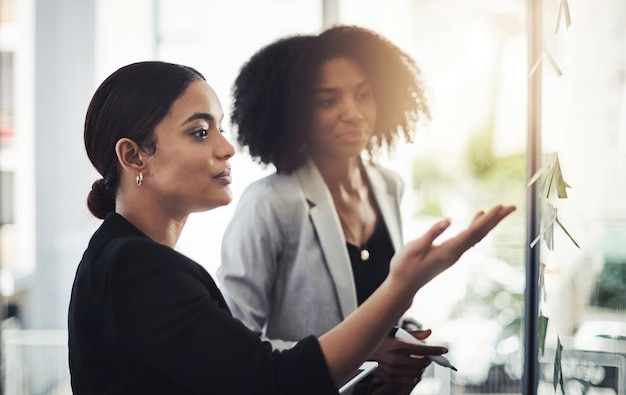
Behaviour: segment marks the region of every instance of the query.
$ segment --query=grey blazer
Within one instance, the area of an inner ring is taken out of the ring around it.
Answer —
[[[310,160],[291,175],[273,174],[253,183],[243,192],[232,219],[224,234],[221,252],[221,265],[216,272],[221,289],[234,316],[267,339],[278,349],[288,348],[307,335],[321,335],[336,325],[357,308],[356,291],[345,240],[331,195],[314,163]],[[367,163],[365,167],[377,203],[396,251],[402,244],[400,202],[403,191],[403,182],[395,172]]]

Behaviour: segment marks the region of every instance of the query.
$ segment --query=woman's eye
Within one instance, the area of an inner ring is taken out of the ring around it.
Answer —
[[[321,107],[331,107],[334,103],[334,99],[320,99],[319,98],[318,103]]]
[[[367,100],[370,96],[370,92],[366,91],[367,92],[362,92],[357,94],[357,99],[363,101],[363,100]]]
[[[191,135],[200,138],[198,139],[203,139],[207,137],[208,135],[208,130],[206,129],[201,129],[191,133]]]

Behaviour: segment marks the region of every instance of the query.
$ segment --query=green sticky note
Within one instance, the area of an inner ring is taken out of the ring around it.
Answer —
[[[560,338],[557,338],[557,346],[555,356],[554,367],[553,384],[555,392],[556,392],[557,385],[557,381],[563,391],[564,387],[563,382],[563,378],[561,362],[562,353],[563,347],[560,341]]]
[[[545,341],[547,330],[548,323],[549,319],[546,317],[542,315],[541,314],[538,318],[539,344],[539,348],[541,351],[542,356],[544,354],[545,346]]]

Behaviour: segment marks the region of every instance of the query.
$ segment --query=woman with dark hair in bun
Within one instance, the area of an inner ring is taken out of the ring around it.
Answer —
[[[223,113],[219,99],[200,73],[191,67],[155,61],[130,64],[114,72],[97,89],[88,108],[84,132],[85,145],[89,159],[103,178],[95,182],[88,198],[89,210],[104,221],[93,235],[78,266],[71,294],[68,322],[71,386],[75,394],[337,394],[337,388],[370,354],[422,286],[454,263],[463,252],[479,241],[514,208],[500,206],[479,215],[465,231],[439,245],[433,242],[449,225],[449,221],[439,221],[422,237],[410,243],[395,255],[388,278],[372,296],[344,322],[321,337],[307,336],[291,349],[279,352],[233,317],[218,287],[204,267],[174,250],[189,214],[227,205],[231,200],[231,170],[229,162],[235,150],[222,133],[221,124]]]

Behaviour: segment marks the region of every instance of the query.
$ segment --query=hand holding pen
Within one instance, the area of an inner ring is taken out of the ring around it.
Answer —
[[[392,337],[396,338],[405,342],[415,344],[422,345],[426,345],[425,341],[417,338],[412,335],[408,332],[398,326],[394,326],[389,334],[391,338]],[[427,358],[440,365],[451,369],[457,372],[457,370],[446,358],[441,355],[426,355]]]

